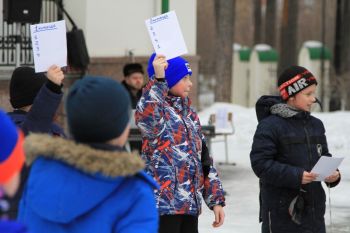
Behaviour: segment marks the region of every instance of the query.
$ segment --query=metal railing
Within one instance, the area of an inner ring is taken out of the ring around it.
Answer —
[[[30,66],[34,64],[34,60],[32,51],[32,47],[30,35],[30,23],[9,23],[4,21],[2,13],[0,16],[1,20],[0,25],[0,67],[10,67],[22,65],[30,65]],[[57,4],[62,4],[62,0],[43,0],[42,3],[41,15],[40,22],[43,23],[47,22],[51,22],[63,19],[63,16],[60,10],[58,9]]]

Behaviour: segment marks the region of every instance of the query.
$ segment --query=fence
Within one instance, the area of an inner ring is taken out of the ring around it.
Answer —
[[[4,20],[1,14],[0,29],[0,66],[2,67],[11,66],[28,65],[30,66],[34,64],[30,34],[30,23],[8,23]],[[42,23],[55,21],[63,19],[63,16],[59,9],[58,10],[57,4],[62,4],[62,0],[43,0],[42,5],[40,22]]]

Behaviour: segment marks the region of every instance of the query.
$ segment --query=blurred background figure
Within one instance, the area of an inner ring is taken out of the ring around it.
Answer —
[[[122,82],[123,85],[127,90],[130,96],[132,102],[131,103],[132,109],[136,108],[137,103],[141,97],[142,92],[142,88],[144,84],[144,73],[142,65],[138,63],[130,63],[125,65],[123,69],[124,79]]]
[[[13,195],[17,189],[19,182],[19,173],[22,168],[24,163],[23,142],[23,136],[22,132],[17,129],[9,117],[1,109],[0,112],[0,178],[0,199],[5,194],[9,195]],[[9,221],[5,216],[1,216],[0,227],[0,232],[13,233],[23,233],[27,232],[26,227],[18,223],[13,221]],[[8,207],[5,201],[1,201],[0,208],[3,209]]]

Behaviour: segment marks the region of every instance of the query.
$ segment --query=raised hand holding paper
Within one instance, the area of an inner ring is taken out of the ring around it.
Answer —
[[[55,22],[47,23],[31,25],[31,36],[35,67],[35,72],[44,72],[48,70],[50,66],[54,64],[60,67],[67,66],[67,50],[66,33],[66,29],[65,20]]]
[[[339,166],[343,160],[345,158],[338,158],[325,156],[321,156],[320,158],[311,171],[311,173],[319,174],[315,181],[324,181],[326,177],[330,176]]]
[[[170,12],[148,19],[145,21],[153,46],[155,50],[156,54],[160,54],[165,55],[166,59],[168,60],[173,58],[187,53],[188,51],[181,31],[175,11],[170,11]]]

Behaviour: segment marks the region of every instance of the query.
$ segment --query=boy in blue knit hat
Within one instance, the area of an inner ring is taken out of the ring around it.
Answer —
[[[68,127],[73,140],[58,138],[42,134],[31,134],[25,139],[26,162],[32,165],[31,172],[21,202],[19,214],[19,220],[26,224],[30,230],[36,233],[51,233],[66,232],[75,233],[82,232],[87,233],[106,232],[131,233],[156,233],[158,226],[158,216],[153,195],[153,189],[159,188],[156,182],[143,171],[144,163],[139,155],[127,153],[123,148],[128,138],[131,107],[129,95],[123,86],[110,78],[98,77],[84,77],[83,79],[76,81],[69,91],[66,102],[66,108]]]
[[[146,162],[146,171],[156,179],[162,188],[154,193],[160,217],[159,233],[198,233],[198,217],[201,212],[201,198],[215,214],[214,228],[222,225],[224,221],[224,212],[225,200],[221,183],[208,152],[197,113],[190,106],[190,100],[188,96],[192,86],[190,78],[192,71],[187,61],[180,56],[167,61],[163,55],[157,55],[153,54],[149,60],[148,69],[150,80],[143,90],[143,94],[137,106],[135,115],[136,123],[142,134],[143,143],[142,152],[142,157]]]
[[[5,193],[13,193],[14,183],[18,182],[19,173],[24,163],[23,140],[23,133],[19,130],[16,127],[9,117],[0,108],[0,175],[0,197]],[[27,231],[26,227],[19,223],[18,222],[1,219],[0,222],[0,232],[13,233],[26,233]],[[5,206],[3,201],[2,206]]]

